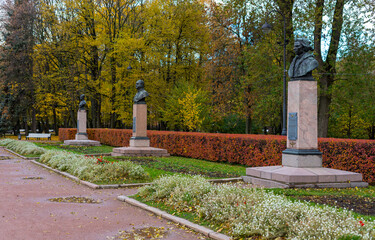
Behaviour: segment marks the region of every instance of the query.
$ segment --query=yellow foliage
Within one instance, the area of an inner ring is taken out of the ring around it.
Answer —
[[[180,111],[182,118],[183,125],[190,131],[194,130],[199,129],[203,122],[203,120],[200,116],[201,111],[200,106],[201,108],[201,103],[197,102],[197,97],[199,92],[198,91],[196,92],[187,92],[185,96],[181,99],[178,99],[178,102],[181,106]]]

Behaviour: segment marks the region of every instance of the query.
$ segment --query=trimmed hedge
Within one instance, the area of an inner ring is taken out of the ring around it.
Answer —
[[[251,167],[260,166],[281,165],[281,160],[282,152],[286,147],[286,136],[264,135],[223,134],[205,133],[176,132],[166,131],[148,131],[147,134],[150,139],[152,147],[167,149],[171,155],[202,159],[213,161],[236,163],[246,165]],[[318,141],[319,150],[323,153],[323,166],[337,169],[362,173],[364,180],[370,183],[375,183],[375,140],[362,140],[342,139],[320,138]],[[102,144],[114,146],[128,146],[132,131],[127,129],[87,129],[89,139],[100,141]],[[61,128],[59,131],[59,137],[61,141],[75,138],[76,129]]]

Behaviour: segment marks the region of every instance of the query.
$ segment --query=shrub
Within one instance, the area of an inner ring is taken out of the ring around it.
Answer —
[[[42,154],[46,152],[47,151],[43,148],[37,146],[33,143],[25,141],[21,141],[9,139],[4,139],[0,141],[0,145],[4,146],[9,149],[13,151],[23,155],[38,154]]]
[[[173,175],[155,180],[152,185],[141,188],[138,193],[143,199],[150,201],[160,201],[177,209],[188,210],[195,209],[200,218],[216,224],[227,229],[232,236],[239,238],[257,236],[262,236],[270,239],[281,237],[288,239],[348,239],[348,237],[358,237],[362,239],[375,239],[374,221],[365,222],[354,217],[350,211],[324,206],[309,205],[305,202],[288,200],[285,196],[268,192],[263,189],[244,188],[239,185],[213,185],[198,177],[190,177]],[[184,196],[191,196],[185,200]]]
[[[79,179],[88,181],[93,182],[126,180],[127,179],[132,180],[143,179],[147,179],[148,175],[141,166],[132,163],[128,161],[102,164],[98,164],[98,159],[93,157],[89,157],[65,151],[56,151],[50,150],[41,156],[40,161],[41,162],[53,168],[63,171],[67,172],[78,177]]]
[[[162,177],[154,181],[154,184],[140,189],[139,194],[149,201],[152,200],[162,200],[167,199],[165,203],[176,208],[177,209],[191,211],[193,207],[197,205],[204,195],[210,191],[211,185],[208,181],[201,176],[177,175],[168,176]]]
[[[304,202],[288,200],[285,196],[267,192],[262,189],[242,189],[234,185],[224,185],[216,187],[202,199],[202,204],[198,207],[198,211],[204,219],[215,222],[219,224],[229,225],[233,235],[238,237],[260,235],[267,238],[287,237],[287,239],[338,239],[339,237],[352,234],[357,235],[362,235],[364,239],[370,239],[369,235],[374,224],[373,222],[367,224],[366,229],[361,228],[358,220],[347,210],[340,210],[326,206],[317,207],[308,205]]]
[[[202,159],[219,162],[225,162],[243,164],[251,167],[262,166],[281,165],[282,161],[282,152],[286,147],[286,136],[264,135],[226,134],[200,133],[174,132],[164,131],[147,131],[152,147],[167,149],[171,155]],[[319,150],[323,153],[323,166],[326,167],[362,173],[364,181],[371,183],[375,183],[375,140],[361,140],[339,139],[320,138],[318,141]],[[113,146],[128,146],[130,138],[132,135],[132,130],[110,129],[87,129],[89,138]],[[60,129],[60,140],[70,139],[74,139],[76,129]]]

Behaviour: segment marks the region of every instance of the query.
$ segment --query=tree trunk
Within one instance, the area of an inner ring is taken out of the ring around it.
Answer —
[[[351,132],[352,128],[352,107],[350,107],[349,112],[349,119],[348,124],[347,137],[350,138],[351,138],[352,130]]]
[[[331,92],[331,88],[335,80],[336,67],[337,55],[340,40],[343,21],[343,11],[345,3],[345,0],[337,0],[335,7],[333,20],[332,25],[331,39],[328,51],[328,54],[325,62],[323,62],[323,58],[321,52],[322,27],[323,19],[324,0],[317,0],[316,4],[315,15],[314,41],[314,45],[316,54],[316,58],[320,65],[319,70],[322,73],[319,80],[320,88],[319,104],[318,113],[318,137],[328,137],[329,111],[332,98]]]
[[[113,57],[110,58],[111,77],[112,88],[111,97],[111,107],[110,124],[110,128],[112,128],[112,129],[116,127],[116,122],[115,103],[115,95],[116,91],[115,84],[117,83],[116,72],[116,59]]]
[[[246,121],[246,134],[250,134],[252,133],[251,129],[252,131],[252,122],[251,115],[249,114],[247,114]]]
[[[97,100],[95,98],[91,97],[91,114],[92,128],[96,128],[97,127],[96,123],[97,123],[96,119],[98,118],[96,118],[97,112]]]
[[[375,139],[375,125],[372,125],[372,126],[368,128],[368,134],[369,132],[368,136],[369,134],[369,139]]]
[[[77,118],[77,114],[76,116],[74,112],[71,108],[70,112],[70,116],[72,121],[73,128],[77,128],[77,124],[76,120]]]
[[[55,135],[58,136],[58,133],[57,120],[56,108],[54,106],[53,111],[53,128],[55,132]]]
[[[320,80],[321,85],[320,90],[319,100],[318,111],[318,137],[327,137],[328,132],[329,114],[329,109],[332,99],[331,95],[328,91],[329,86],[327,82],[328,82],[328,77],[327,75],[323,75]]]
[[[25,122],[24,120],[25,132],[26,137],[29,133],[29,128],[26,120]]]
[[[285,17],[286,39],[288,46],[293,46],[294,39],[293,22],[292,16],[293,10],[294,0],[276,0],[276,4],[278,5],[279,9],[284,15]],[[291,62],[294,56],[292,47],[287,47],[287,52],[286,56],[287,62]]]
[[[31,119],[32,117],[32,122],[31,131],[35,133],[36,131],[36,110],[33,106],[32,108],[32,114]]]

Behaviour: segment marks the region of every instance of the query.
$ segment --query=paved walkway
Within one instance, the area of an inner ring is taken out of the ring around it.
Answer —
[[[65,240],[69,239],[86,240],[103,240],[115,238],[120,230],[129,232],[141,229],[148,231],[150,227],[163,228],[168,231],[160,238],[153,239],[188,240],[205,239],[202,235],[183,229],[168,221],[157,217],[145,211],[116,200],[117,195],[133,195],[138,189],[120,189],[94,190],[78,184],[55,173],[49,171],[26,160],[19,159],[0,147],[0,240]],[[53,202],[47,199],[72,196],[86,197],[102,201],[98,204]]]

